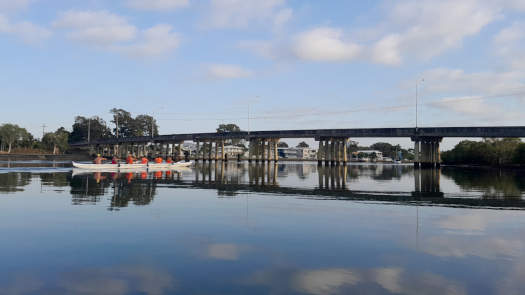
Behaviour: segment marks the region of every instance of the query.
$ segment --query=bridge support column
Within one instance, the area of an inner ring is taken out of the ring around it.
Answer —
[[[271,153],[272,149],[271,148],[272,139],[268,139],[267,142],[267,159],[266,159],[268,163],[272,160]]]
[[[208,146],[208,160],[211,164],[212,159],[212,155],[213,141],[209,141]]]
[[[274,140],[274,162],[278,162],[279,160],[278,147],[279,139],[277,138],[275,139]]]
[[[261,139],[259,145],[259,150],[260,162],[264,162],[264,158],[265,150],[264,151],[265,140],[263,139]]]
[[[320,138],[318,144],[318,149],[317,156],[318,166],[321,166],[322,164],[323,146],[323,142]]]
[[[196,149],[194,154],[195,162],[198,163],[199,159],[199,153],[200,145],[199,141],[196,141]],[[191,153],[191,148],[190,151]]]
[[[340,145],[341,140],[338,138],[336,139],[335,140],[335,165],[338,166],[339,166],[341,161],[342,161],[341,149],[341,143]]]
[[[224,140],[221,140],[221,160],[222,162],[227,161],[225,153],[224,144]]]
[[[415,156],[415,166],[428,167],[440,167],[440,162],[439,145],[443,137],[420,137],[412,140],[416,141],[414,150]]]
[[[218,148],[219,143],[216,139],[215,144],[215,161],[216,163],[219,159]]]
[[[251,163],[252,159],[253,142],[251,139],[250,139],[249,138],[248,154],[248,162]]]
[[[419,139],[417,138],[413,138],[414,144],[414,166],[419,168],[421,160],[420,157],[420,149],[421,143]]]
[[[329,165],[330,155],[329,140],[325,140],[324,143],[324,154],[325,166],[327,166]]]
[[[332,137],[330,140],[331,145],[330,146],[330,162],[331,166],[335,166],[335,141]]]
[[[343,163],[345,166],[348,160],[347,149],[347,145],[349,140],[348,138],[344,138],[342,143],[343,143]],[[346,179],[344,183],[343,185],[347,184],[346,183]],[[346,175],[345,176],[346,178]]]

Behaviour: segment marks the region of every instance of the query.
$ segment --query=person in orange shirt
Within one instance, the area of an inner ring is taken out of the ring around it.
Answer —
[[[171,157],[168,157],[166,161],[166,163],[170,164],[174,162],[173,161]]]
[[[156,159],[155,157],[155,163],[158,163],[159,164],[163,162],[163,159],[161,157],[157,157]]]
[[[146,157],[142,157],[141,160],[141,164],[147,164],[148,163],[148,159]]]
[[[129,164],[133,164],[136,159],[131,156],[133,155],[129,154],[128,155],[126,159],[126,163]]]

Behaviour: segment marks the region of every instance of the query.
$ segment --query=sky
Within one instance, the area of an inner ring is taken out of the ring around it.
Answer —
[[[161,133],[211,132],[221,123],[235,123],[245,130],[333,128],[412,127],[416,125],[416,96],[418,101],[418,126],[466,126],[525,125],[525,0],[407,0],[389,1],[219,0],[0,0],[0,123],[17,123],[40,138],[44,123],[48,132],[63,126],[70,129],[76,115],[99,116],[110,122],[110,108],[123,108],[134,115],[149,114],[157,117]],[[444,148],[452,146],[458,139],[445,139]],[[409,146],[410,139],[387,140]],[[364,144],[378,140],[357,139]]]

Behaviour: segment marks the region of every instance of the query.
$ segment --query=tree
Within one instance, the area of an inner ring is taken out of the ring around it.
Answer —
[[[132,128],[132,133],[136,136],[157,136],[159,135],[157,122],[156,121],[152,116],[141,114],[143,115],[138,115],[134,120]]]
[[[131,113],[122,109],[113,108],[109,111],[113,114],[113,119],[111,122],[115,124],[115,128],[113,130],[114,135],[117,137],[129,137],[133,136],[133,128],[134,120],[131,115]]]
[[[52,151],[53,154],[57,154],[59,151],[64,152],[68,149],[69,145],[68,144],[69,132],[62,127],[61,127],[54,132],[47,133],[43,136],[42,141],[43,146],[48,150]]]
[[[519,138],[505,138],[503,139],[484,139],[482,142],[465,140],[460,142],[451,150],[442,153],[442,159],[445,164],[467,164],[490,165],[502,165],[515,163],[519,163],[518,159],[522,143]]]
[[[22,144],[25,142],[32,142],[33,136],[24,128],[22,128],[15,124],[4,124],[0,126],[0,140],[2,143],[2,145],[6,145],[9,153],[11,153],[12,148],[16,143]]]
[[[289,147],[287,143],[283,141],[281,141],[278,143],[278,147],[283,148],[287,148]]]
[[[297,146],[299,148],[307,148],[310,146],[304,141],[300,142]]]
[[[113,119],[111,122],[119,126],[113,129],[115,136],[122,137],[150,136],[158,136],[158,126],[156,120],[151,116],[142,114],[134,118],[132,117],[130,112],[120,109],[113,108],[109,112],[113,114]],[[151,133],[153,128],[153,134]]]
[[[92,141],[109,138],[111,137],[111,131],[104,120],[97,116],[91,118],[87,118],[82,116],[77,116],[74,123],[72,127],[72,131],[69,137],[70,143],[84,141],[88,141],[88,132],[89,134],[89,140]]]
[[[241,131],[240,127],[235,124],[229,123],[231,124],[220,124],[218,128],[216,129],[217,133],[222,133],[239,132]],[[230,140],[225,140],[226,144],[237,145],[240,143],[240,139],[234,139]]]

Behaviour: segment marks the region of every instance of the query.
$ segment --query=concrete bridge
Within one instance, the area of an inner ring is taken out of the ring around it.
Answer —
[[[130,153],[136,156],[156,155],[171,156],[178,158],[182,158],[182,151],[181,144],[185,141],[194,141],[197,145],[196,161],[228,161],[227,157],[224,152],[224,141],[232,139],[243,139],[249,142],[248,155],[247,161],[278,161],[277,145],[281,138],[312,138],[319,142],[317,159],[319,164],[332,165],[345,164],[348,160],[346,148],[349,138],[410,138],[414,143],[415,165],[432,167],[440,165],[440,156],[439,147],[441,140],[445,137],[469,137],[488,138],[525,137],[525,126],[501,126],[497,127],[435,127],[413,128],[371,128],[288,130],[211,133],[195,133],[163,135],[152,137],[113,138],[72,144],[77,147],[89,147],[98,153],[108,156],[116,155],[124,156]]]

